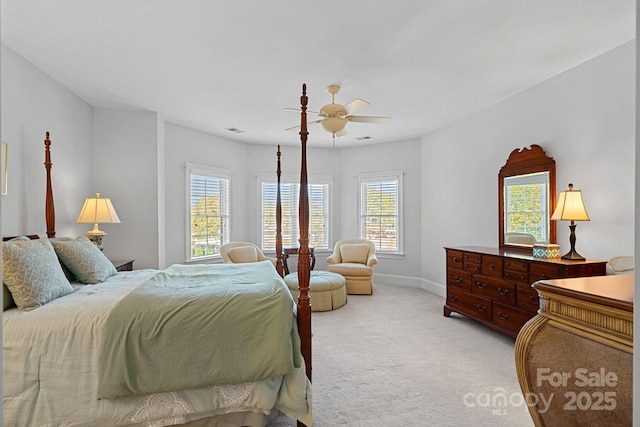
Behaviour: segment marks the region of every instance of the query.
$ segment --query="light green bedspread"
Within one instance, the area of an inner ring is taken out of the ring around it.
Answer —
[[[160,272],[125,296],[112,311],[107,320],[100,356],[102,369],[99,375],[98,398],[114,398],[189,389],[210,385],[237,384],[286,374],[294,369],[294,355],[299,355],[299,341],[293,308],[293,300],[286,286],[269,261],[259,263],[202,265],[176,265]]]

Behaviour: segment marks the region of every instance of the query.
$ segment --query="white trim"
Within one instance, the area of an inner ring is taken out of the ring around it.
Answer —
[[[228,198],[227,203],[229,207],[229,217],[228,222],[229,232],[231,232],[232,210],[232,170],[205,165],[192,163],[184,163],[185,173],[185,254],[185,262],[189,262],[211,260],[215,260],[221,257],[219,254],[215,255],[205,256],[194,259],[191,256],[191,205],[191,191],[190,184],[192,174],[205,176],[215,178],[224,179],[228,181]]]
[[[387,274],[374,273],[373,277],[374,289],[374,295],[375,293],[375,285],[395,285],[420,289],[427,291],[443,298],[446,298],[446,287],[442,284],[418,277]]]
[[[308,176],[308,185],[327,185],[328,196],[327,199],[327,228],[327,251],[331,251],[333,242],[333,201],[334,195],[333,186],[334,178],[330,175],[314,174]],[[264,240],[262,223],[263,221],[262,213],[263,203],[262,185],[264,182],[273,183],[277,183],[277,176],[271,173],[259,173],[256,177],[256,184],[257,206],[258,210],[257,215],[257,234],[261,247]],[[300,181],[300,176],[293,174],[281,174],[280,180],[281,184],[294,184],[298,185]],[[326,249],[317,248],[321,251]]]
[[[383,251],[376,248],[376,254],[387,255],[397,255],[401,258],[404,254],[403,246],[404,242],[403,234],[404,222],[404,216],[403,177],[405,173],[403,170],[396,170],[394,171],[389,171],[373,173],[362,173],[356,175],[357,187],[356,196],[357,210],[357,225],[358,229],[357,233],[360,238],[364,238],[361,234],[362,197],[361,190],[363,183],[380,181],[385,180],[398,180],[398,190],[397,195],[398,209],[397,244],[397,251]]]

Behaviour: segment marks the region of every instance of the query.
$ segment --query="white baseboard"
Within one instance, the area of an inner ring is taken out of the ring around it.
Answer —
[[[374,273],[373,280],[374,284],[386,284],[410,287],[422,289],[444,298],[446,297],[446,288],[444,285],[425,279],[416,277]]]

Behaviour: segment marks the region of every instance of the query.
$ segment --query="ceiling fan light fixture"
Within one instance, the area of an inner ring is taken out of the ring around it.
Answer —
[[[347,122],[347,118],[337,117],[329,117],[324,119],[320,123],[324,130],[332,134],[335,134],[343,130]]]

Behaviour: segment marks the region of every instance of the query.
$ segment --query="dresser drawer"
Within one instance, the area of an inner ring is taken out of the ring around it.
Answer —
[[[458,287],[466,290],[471,292],[472,282],[472,274],[461,270],[449,268],[447,271],[447,286],[453,286]]]
[[[505,258],[503,262],[503,266],[504,270],[508,270],[514,272],[528,273],[528,269],[529,263],[522,261],[510,258]]]
[[[506,306],[498,303],[494,303],[492,320],[493,324],[500,328],[508,331],[514,334],[517,334],[526,322],[533,317],[533,313],[526,312],[513,307]]]
[[[462,251],[451,250],[447,250],[447,267],[451,268],[462,269],[463,267],[463,255]]]
[[[516,292],[516,306],[520,309],[533,313],[537,313],[539,306],[539,297],[537,291],[528,285],[517,285]]]
[[[507,270],[505,269],[503,273],[503,277],[511,282],[516,283],[528,284],[530,283],[529,278],[529,274],[525,272]]]
[[[463,266],[463,270],[472,273],[481,273],[481,264],[472,263],[464,261]]]
[[[482,257],[482,274],[489,276],[502,277],[503,258],[495,256],[490,256],[486,255]]]
[[[559,278],[562,278],[562,267],[556,265],[537,263],[531,263],[529,271],[529,280],[533,283],[539,280]]]
[[[510,305],[515,305],[516,297],[516,291],[515,284],[512,284],[503,280],[496,279],[488,276],[474,275],[473,279],[472,292],[477,295],[481,296]]]
[[[479,254],[468,252],[464,252],[463,255],[463,262],[466,263],[481,264],[482,262],[482,256]]]
[[[465,313],[482,319],[487,321],[491,321],[491,300],[466,292],[465,291],[454,287],[447,288],[447,304],[452,307]]]

